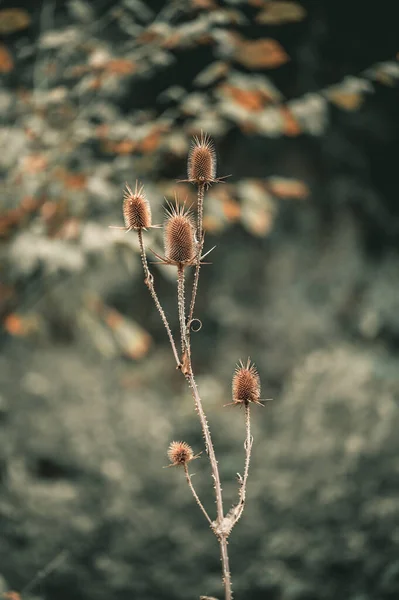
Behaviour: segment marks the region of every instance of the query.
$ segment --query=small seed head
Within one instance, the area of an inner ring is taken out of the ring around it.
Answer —
[[[241,360],[236,368],[232,382],[232,388],[233,404],[242,404],[247,405],[252,402],[260,404],[260,380],[259,375],[255,366],[248,357],[245,367]]]
[[[132,230],[146,229],[151,227],[152,219],[150,206],[145,194],[143,185],[139,186],[137,180],[134,193],[127,184],[124,192],[123,207],[123,214],[126,227],[127,230]]]
[[[167,216],[164,227],[164,237],[165,257],[169,263],[177,265],[184,265],[191,264],[195,259],[196,252],[195,237],[195,229],[191,213],[185,209],[184,205],[180,206],[176,203],[175,207],[170,206],[167,212]]]
[[[179,441],[172,441],[169,447],[167,454],[172,466],[183,466],[187,463],[194,459],[193,451],[190,445],[185,442]]]
[[[201,132],[200,136],[194,138],[189,154],[188,161],[188,180],[194,182],[192,183],[209,185],[215,181],[216,175],[216,155],[213,142],[208,135]]]

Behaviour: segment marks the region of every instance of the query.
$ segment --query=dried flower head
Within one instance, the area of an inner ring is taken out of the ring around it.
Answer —
[[[235,371],[232,382],[232,388],[233,404],[242,404],[247,405],[252,402],[257,404],[261,404],[260,399],[260,380],[258,372],[254,364],[252,364],[249,357],[245,366],[241,360],[238,364]]]
[[[165,256],[163,257],[152,251],[159,260],[164,264],[182,267],[194,264],[196,259],[196,249],[195,228],[192,213],[185,208],[185,204],[179,205],[176,198],[175,205],[168,204],[166,215],[167,215],[164,226],[164,238]]]
[[[209,136],[209,135],[202,133],[199,137],[195,136],[190,149],[188,160],[188,180],[197,184],[202,184],[209,185],[216,181],[216,155],[213,142]]]
[[[132,230],[146,229],[150,228],[152,219],[150,206],[145,194],[143,185],[139,186],[137,180],[134,192],[127,184],[124,192],[123,205],[123,213],[125,224],[127,230]]]
[[[167,454],[172,466],[183,466],[195,458],[193,452],[192,448],[186,442],[178,441],[172,441],[169,447]]]

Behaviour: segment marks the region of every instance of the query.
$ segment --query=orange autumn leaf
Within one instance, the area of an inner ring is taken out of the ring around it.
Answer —
[[[34,154],[26,156],[23,160],[23,171],[30,174],[34,174],[38,173],[42,171],[46,168],[48,163],[47,159],[44,155],[40,154]]]
[[[271,177],[268,181],[267,187],[274,195],[281,198],[304,199],[308,197],[310,192],[308,186],[304,182],[300,180],[276,177]]]
[[[136,64],[129,60],[120,58],[118,59],[114,59],[107,62],[104,66],[105,71],[115,74],[124,75],[133,74],[136,70]]]
[[[15,313],[9,313],[5,318],[3,324],[4,324],[4,328],[10,335],[15,336],[21,337],[26,335],[30,333],[34,328],[34,321],[32,318],[20,316]]]
[[[241,35],[234,33],[231,38],[235,44],[234,58],[238,62],[249,69],[276,68],[288,62],[289,57],[280,44],[275,40],[268,38],[253,40],[244,39]]]
[[[22,600],[21,597],[21,596],[18,592],[12,591],[8,591],[3,594],[3,598],[4,598],[7,600]]]
[[[14,67],[14,62],[12,57],[6,46],[4,44],[0,44],[0,73],[9,73]]]
[[[82,173],[78,173],[70,172],[64,169],[60,169],[56,174],[57,178],[61,180],[64,184],[67,189],[78,190],[85,189],[87,181],[86,175]]]
[[[142,139],[140,144],[140,148],[143,153],[150,153],[157,149],[162,139],[162,135],[166,129],[163,127],[158,127],[153,129],[149,134]]]
[[[250,111],[259,111],[263,108],[264,104],[264,95],[258,90],[247,90],[233,86],[229,84],[224,84],[221,88],[224,92],[232,98],[236,103]]]
[[[293,137],[298,135],[302,132],[299,124],[293,115],[287,107],[283,106],[280,110],[283,118],[283,133],[288,136]]]
[[[22,30],[26,28],[30,25],[30,19],[29,15],[25,10],[17,8],[12,8],[10,9],[6,9],[0,10],[0,34],[7,34],[16,32]]]
[[[257,15],[256,20],[258,23],[270,25],[276,25],[291,22],[298,22],[304,19],[306,15],[305,9],[299,4],[297,2],[280,0],[278,1],[272,0],[267,3]]]
[[[212,0],[191,0],[193,8],[202,9],[212,10],[217,8],[217,4]]]
[[[123,321],[122,315],[118,312],[115,310],[111,309],[107,309],[106,312],[105,321],[110,328],[114,329],[120,325]]]
[[[103,145],[103,147],[106,152],[119,154],[123,155],[130,154],[137,148],[137,142],[130,140],[126,139],[118,142],[115,142],[110,140],[106,140]]]
[[[226,217],[228,221],[233,222],[237,221],[241,215],[241,208],[238,202],[231,198],[226,194],[222,199],[222,206],[223,212]]]
[[[328,96],[331,102],[343,109],[349,111],[353,111],[357,109],[362,105],[363,101],[363,97],[359,93],[355,92],[337,91],[332,91],[334,92],[329,92]]]

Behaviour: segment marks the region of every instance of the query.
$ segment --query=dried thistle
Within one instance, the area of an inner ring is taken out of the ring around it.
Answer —
[[[150,205],[146,196],[144,189],[144,185],[140,185],[136,179],[135,190],[133,191],[127,183],[126,186],[123,198],[123,214],[125,225],[125,227],[121,227],[111,226],[111,228],[124,230],[128,232],[133,230],[138,231],[160,227],[157,225],[152,225],[152,217]]]
[[[201,132],[200,137],[195,136],[191,147],[188,159],[188,180],[197,184],[202,184],[209,185],[215,181],[216,175],[216,155],[213,142],[208,135]]]
[[[232,390],[233,404],[243,404],[246,406],[252,403],[263,405],[260,401],[260,392],[261,392],[259,375],[255,365],[248,359],[245,367],[241,359],[238,363],[232,381]]]
[[[183,466],[195,458],[193,451],[190,445],[185,442],[181,441],[172,441],[169,447],[167,454],[169,459],[172,464],[168,466]]]
[[[195,228],[192,214],[189,210],[185,208],[185,204],[179,205],[176,198],[175,205],[168,204],[164,226],[164,242],[165,256],[163,257],[154,252],[163,264],[172,265],[182,268],[194,264],[197,256],[196,251]]]
[[[209,135],[201,131],[200,136],[194,136],[189,152],[187,167],[187,179],[179,181],[189,182],[201,187],[207,188],[212,184],[220,181],[225,178],[216,178],[216,154],[214,144]]]

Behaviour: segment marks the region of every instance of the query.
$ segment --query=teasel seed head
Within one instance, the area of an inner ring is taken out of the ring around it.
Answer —
[[[134,230],[147,229],[152,226],[152,218],[150,205],[146,197],[143,185],[139,185],[136,180],[135,190],[133,191],[126,183],[126,188],[124,192],[123,205],[123,213],[126,229],[127,230]]]
[[[251,403],[261,404],[260,399],[260,393],[261,391],[259,374],[255,366],[248,357],[246,365],[245,366],[241,360],[238,364],[235,371],[232,382],[232,388],[233,404],[243,404],[247,406]]]
[[[164,226],[164,243],[166,262],[177,266],[183,266],[192,264],[195,260],[196,256],[195,228],[192,215],[190,211],[185,209],[185,205],[179,205],[176,199],[175,206],[169,205]]]
[[[172,441],[169,447],[167,454],[172,466],[183,466],[195,458],[193,451],[190,445],[185,442],[181,441]]]
[[[208,186],[216,181],[216,155],[214,145],[209,135],[201,132],[200,136],[195,136],[192,143],[189,153],[188,162],[188,181],[196,184]]]

